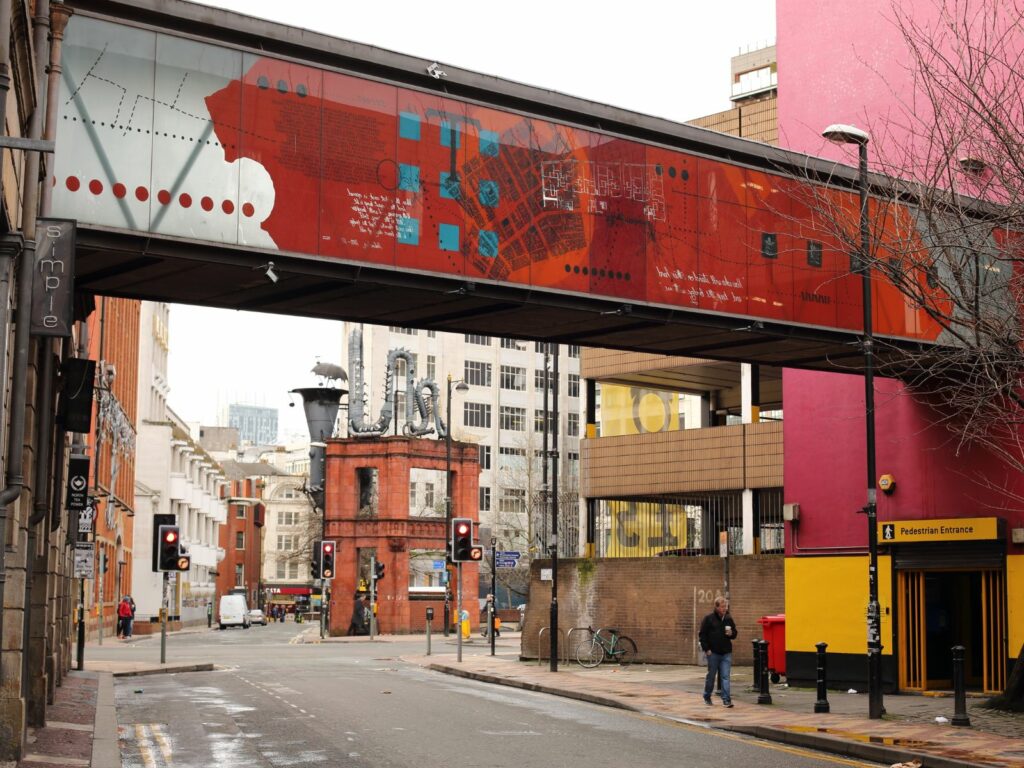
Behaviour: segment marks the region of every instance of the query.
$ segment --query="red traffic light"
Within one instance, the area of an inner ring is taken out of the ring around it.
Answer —
[[[164,543],[171,544],[177,541],[178,536],[176,530],[166,530],[163,537]]]
[[[458,536],[464,536],[470,533],[471,529],[471,525],[469,523],[462,521],[457,521],[455,527],[455,534]]]
[[[325,542],[323,545],[323,552],[329,554],[333,552],[333,544],[329,542]]]

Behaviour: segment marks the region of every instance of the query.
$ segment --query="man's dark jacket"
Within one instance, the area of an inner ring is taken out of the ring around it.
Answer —
[[[730,614],[726,613],[724,617],[720,617],[715,610],[703,618],[699,631],[699,643],[703,651],[710,650],[714,653],[724,655],[732,652],[732,640],[738,636],[737,628]],[[731,638],[725,635],[724,628],[727,624],[732,630]]]

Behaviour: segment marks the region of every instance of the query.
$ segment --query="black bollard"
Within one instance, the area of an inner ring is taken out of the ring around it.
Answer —
[[[964,664],[965,646],[957,645],[952,648],[952,668],[954,692],[954,715],[951,722],[953,726],[970,726],[970,720],[966,711],[966,699],[964,673]]]
[[[830,706],[827,698],[826,663],[826,655],[827,643],[823,642],[815,643],[817,651],[817,701],[815,702],[813,711],[816,713],[830,713]]]
[[[753,667],[753,673],[751,685],[751,691],[758,691],[760,684],[760,671],[761,667],[760,650],[760,640],[755,639],[751,641],[752,643]]]
[[[760,640],[759,647],[760,660],[759,664],[760,668],[760,686],[757,704],[772,704],[772,698],[769,692],[768,646],[770,644],[765,640]]]

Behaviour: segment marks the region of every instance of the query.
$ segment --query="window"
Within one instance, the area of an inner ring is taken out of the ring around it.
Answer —
[[[567,436],[579,437],[579,413],[567,413]]]
[[[509,406],[500,406],[499,417],[499,425],[500,429],[515,431],[525,431],[526,412],[525,408]]]
[[[244,549],[244,539],[245,537],[244,532],[236,532],[236,543],[235,545],[236,549]]]
[[[491,488],[487,486],[479,486],[479,511],[491,511]]]
[[[526,463],[525,461],[526,451],[522,448],[513,448],[502,445],[499,449],[499,469],[505,472],[515,472],[524,471]]]
[[[567,388],[569,397],[579,397],[580,383],[580,378],[578,374],[569,374]]]
[[[506,488],[502,490],[502,495],[499,504],[499,512],[507,514],[522,514],[525,510],[525,500],[526,492],[524,489]]]
[[[241,564],[236,564],[235,569],[235,586],[245,586],[244,581],[244,566]]]
[[[535,381],[534,385],[535,389],[543,391],[545,380],[545,371],[542,369],[535,369]],[[549,389],[553,389],[554,383],[554,376],[552,371],[547,371],[547,381]]]
[[[417,491],[415,483],[410,483],[409,488],[409,510],[417,510]]]
[[[491,342],[491,337],[486,335],[466,334],[465,337],[465,343],[474,344],[485,346],[489,346]]]
[[[246,518],[246,506],[236,505],[236,517],[240,519]]]
[[[525,391],[526,387],[526,369],[522,367],[500,365],[500,385],[501,389],[516,391]]]
[[[278,534],[277,539],[277,550],[282,552],[293,551],[297,549],[297,544],[298,536],[294,534]]]
[[[294,510],[283,510],[278,512],[278,524],[282,526],[289,526],[297,524],[298,513]]]
[[[431,481],[424,484],[424,506],[432,510],[435,504],[435,492],[434,485]]]
[[[546,352],[552,355],[557,354],[557,344],[553,343],[535,342],[535,352],[542,354]]]
[[[491,387],[491,364],[477,361],[466,360],[464,367],[464,379],[467,384],[476,386]]]
[[[489,404],[466,402],[464,405],[464,417],[463,422],[466,427],[491,428],[491,407]]]
[[[535,409],[534,414],[534,432],[543,432],[545,429],[545,413],[543,409]],[[555,426],[554,415],[552,411],[547,411],[547,429],[549,434],[554,432]]]
[[[580,354],[580,345],[567,345],[567,353],[568,357],[573,358],[579,358]]]
[[[436,356],[432,355],[427,355],[427,362],[426,377],[432,380],[436,380]]]
[[[282,489],[280,494],[280,498],[285,499],[296,499],[301,497],[301,493],[299,489],[293,486],[289,486]]]
[[[526,351],[526,343],[515,339],[507,338],[502,337],[500,344],[501,348],[522,351]]]
[[[288,578],[291,579],[299,579],[299,564],[296,562],[290,562],[288,565],[288,569],[289,573]]]
[[[491,467],[492,450],[490,445],[478,445],[479,455],[480,470],[489,470]]]
[[[814,267],[822,267],[822,252],[823,248],[821,242],[813,241],[808,241],[807,246],[807,265]]]
[[[393,333],[407,335],[416,335],[417,331],[415,329],[399,327],[400,326],[389,326],[389,331]]]
[[[436,338],[437,332],[433,330],[429,330],[426,332],[428,338]]]
[[[281,579],[286,578],[286,568],[287,564],[284,560],[278,559],[276,562],[276,578]]]
[[[776,233],[762,233],[761,244],[761,254],[763,258],[770,259],[778,259],[778,241]]]

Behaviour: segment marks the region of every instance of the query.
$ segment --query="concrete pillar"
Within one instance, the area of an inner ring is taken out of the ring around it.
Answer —
[[[742,492],[742,520],[743,554],[755,554],[754,532],[755,493],[750,489],[744,489]]]

